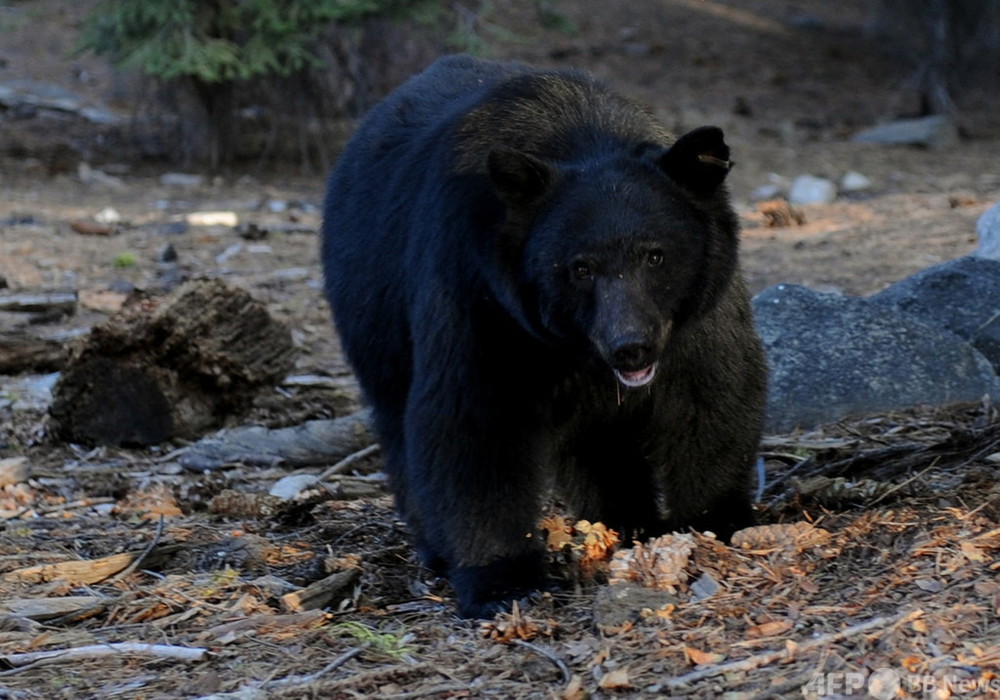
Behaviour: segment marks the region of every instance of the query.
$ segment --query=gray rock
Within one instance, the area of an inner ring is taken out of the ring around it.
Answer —
[[[784,196],[784,190],[780,185],[774,184],[769,184],[755,188],[750,195],[751,200],[756,201],[764,201],[773,199]]]
[[[598,589],[594,602],[594,623],[597,628],[606,632],[611,632],[626,624],[633,623],[639,620],[643,609],[657,610],[669,604],[676,604],[680,601],[677,596],[666,591],[645,588],[637,584],[629,583],[617,583],[603,586]]]
[[[1000,261],[969,256],[939,264],[915,274],[892,285],[870,298],[873,303],[896,307],[930,325],[950,331],[970,343],[990,361],[996,371],[1000,374]]]
[[[706,599],[716,594],[721,588],[721,586],[710,573],[705,572],[696,580],[690,584],[691,595],[692,599],[696,601]]]
[[[842,176],[839,183],[839,188],[841,192],[848,193],[861,192],[869,189],[873,186],[871,179],[861,173],[854,171],[849,171]]]
[[[204,176],[199,174],[169,172],[160,175],[160,184],[165,186],[186,187],[194,188],[202,186],[205,181]]]
[[[923,118],[899,120],[880,124],[855,134],[852,140],[856,142],[890,145],[914,145],[932,148],[940,148],[955,144],[958,140],[958,129],[954,122],[944,115],[933,115]]]
[[[803,205],[833,202],[837,196],[837,188],[836,184],[827,179],[810,175],[800,175],[793,180],[789,193],[788,202],[793,205]]]
[[[850,416],[928,405],[977,400],[986,394],[1000,398],[1000,381],[986,357],[952,333],[934,327],[895,309],[859,298],[819,293],[797,285],[778,285],[762,291],[753,300],[757,326],[766,349],[771,368],[766,431],[783,433],[799,427],[808,428]]]
[[[1000,260],[1000,203],[997,203],[980,217],[977,223],[978,246],[974,255],[985,258]]]

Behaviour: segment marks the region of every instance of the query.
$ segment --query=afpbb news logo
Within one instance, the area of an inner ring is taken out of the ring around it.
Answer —
[[[871,698],[878,700],[892,700],[898,698],[917,698],[978,697],[1000,695],[1000,677],[971,677],[950,673],[940,675],[900,673],[892,669],[882,668],[869,673],[865,671],[834,671],[814,675],[802,688],[803,695],[809,700],[817,700],[828,697],[848,697]]]

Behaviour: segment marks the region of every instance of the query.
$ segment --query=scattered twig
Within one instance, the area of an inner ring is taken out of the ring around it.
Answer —
[[[160,514],[158,522],[157,529],[148,545],[128,566],[108,580],[108,583],[114,583],[127,577],[137,570],[159,543],[164,529],[164,516]]]
[[[304,612],[281,615],[261,614],[250,617],[246,617],[220,624],[202,631],[194,638],[201,643],[210,643],[228,635],[253,630],[260,630],[264,629],[279,630],[299,628],[306,629],[317,627],[327,622],[329,618],[329,614],[321,610],[309,610]],[[221,611],[226,610],[215,605]]]
[[[784,497],[783,492],[779,491],[779,486],[783,485],[787,481],[800,470],[814,463],[814,457],[811,456],[801,459],[785,472],[777,476],[768,483],[764,491],[765,494],[769,493],[776,494],[771,497],[770,505],[772,505]]]
[[[895,485],[875,498],[869,503],[869,507],[873,506],[884,500],[890,495],[895,493],[908,485],[924,476],[925,474],[938,466],[939,458],[935,458],[929,466],[901,483]]]
[[[209,651],[203,648],[132,642],[122,642],[84,646],[67,649],[0,655],[0,662],[14,668],[4,673],[17,672],[41,665],[71,662],[105,657],[137,655],[181,661],[200,661]]]
[[[345,457],[334,464],[319,475],[318,480],[322,481],[335,475],[342,474],[349,467],[356,462],[370,455],[378,452],[382,448],[378,443],[374,443]]]
[[[313,683],[323,676],[330,673],[346,663],[348,661],[361,653],[370,646],[370,643],[364,643],[347,651],[336,658],[320,670],[311,674],[303,675],[296,675],[274,680],[264,684],[263,689],[268,690],[275,690],[281,688],[297,685],[307,685]]]
[[[78,509],[90,507],[98,505],[115,503],[117,499],[109,497],[102,497],[100,498],[89,498],[43,508],[27,506],[6,517],[5,520],[15,520],[29,514],[33,517],[40,517],[68,511]]]
[[[572,675],[566,663],[559,657],[550,651],[542,647],[527,641],[518,639],[514,639],[510,643],[525,648],[545,658],[554,664],[560,672],[564,683],[569,683],[572,679]]]
[[[908,612],[902,612],[895,616],[887,618],[883,617],[876,618],[857,624],[834,633],[829,633],[785,649],[760,653],[746,658],[719,665],[700,668],[678,677],[667,680],[665,684],[668,688],[673,689],[691,684],[704,679],[728,673],[750,671],[816,648],[837,643],[851,637],[861,635],[873,630],[912,620],[923,615],[922,609]]]
[[[415,698],[441,694],[441,695],[461,692],[470,690],[468,684],[458,683],[446,683],[440,685],[428,687],[411,691],[382,696],[390,700],[411,700]]]

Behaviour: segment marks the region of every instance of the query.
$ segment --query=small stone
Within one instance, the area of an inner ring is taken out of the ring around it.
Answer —
[[[826,204],[833,202],[837,196],[837,188],[836,184],[827,179],[810,175],[800,175],[793,180],[789,195],[789,203],[793,205]]]
[[[839,188],[841,192],[848,193],[858,192],[867,190],[872,187],[872,182],[870,178],[856,171],[849,171],[843,175],[839,183]]]
[[[310,474],[298,474],[284,477],[280,479],[273,485],[269,491],[269,495],[277,497],[283,500],[289,500],[293,499],[303,491],[312,487],[319,483],[317,476]]]
[[[231,211],[207,211],[205,212],[193,212],[186,215],[185,219],[187,223],[193,226],[213,226],[236,227],[239,222],[237,214]]]
[[[675,594],[662,590],[649,589],[633,583],[620,583],[612,585],[606,585],[599,588],[594,601],[594,623],[601,631],[611,634],[640,619],[643,609],[660,610],[671,604],[676,604],[680,601]]]
[[[121,223],[122,218],[119,212],[112,207],[106,207],[97,213],[94,217],[94,219],[98,224],[113,225]]]
[[[106,173],[98,169],[94,168],[85,162],[81,162],[78,166],[78,176],[81,182],[88,185],[98,185],[117,190],[125,189],[126,185],[122,179]]]
[[[722,586],[708,573],[706,572],[690,585],[691,594],[693,600],[702,600],[710,597],[719,591]]]
[[[751,194],[751,200],[756,201],[765,201],[777,199],[783,196],[784,192],[783,188],[779,185],[775,184],[769,184],[755,188]]]
[[[160,178],[160,184],[165,186],[184,187],[194,188],[203,185],[205,180],[204,176],[198,174],[178,173],[164,173]]]
[[[852,140],[856,142],[889,145],[913,145],[931,148],[939,148],[953,145],[958,142],[958,129],[954,122],[944,115],[933,115],[928,117],[901,120],[880,124],[855,134]]]
[[[768,178],[768,183],[756,188],[751,195],[751,199],[755,201],[761,201],[787,197],[791,184],[788,179],[776,173],[769,173]]]
[[[167,244],[160,252],[157,257],[157,261],[163,263],[175,263],[178,259],[178,254],[175,248],[172,244]]]

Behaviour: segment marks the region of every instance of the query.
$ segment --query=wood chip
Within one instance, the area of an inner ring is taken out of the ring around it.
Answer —
[[[326,607],[333,598],[353,585],[360,577],[361,573],[360,569],[351,569],[344,571],[338,572],[319,580],[300,590],[282,596],[282,607],[288,612],[298,612]]]
[[[28,479],[30,472],[27,458],[21,456],[0,459],[0,487],[22,483]]]

